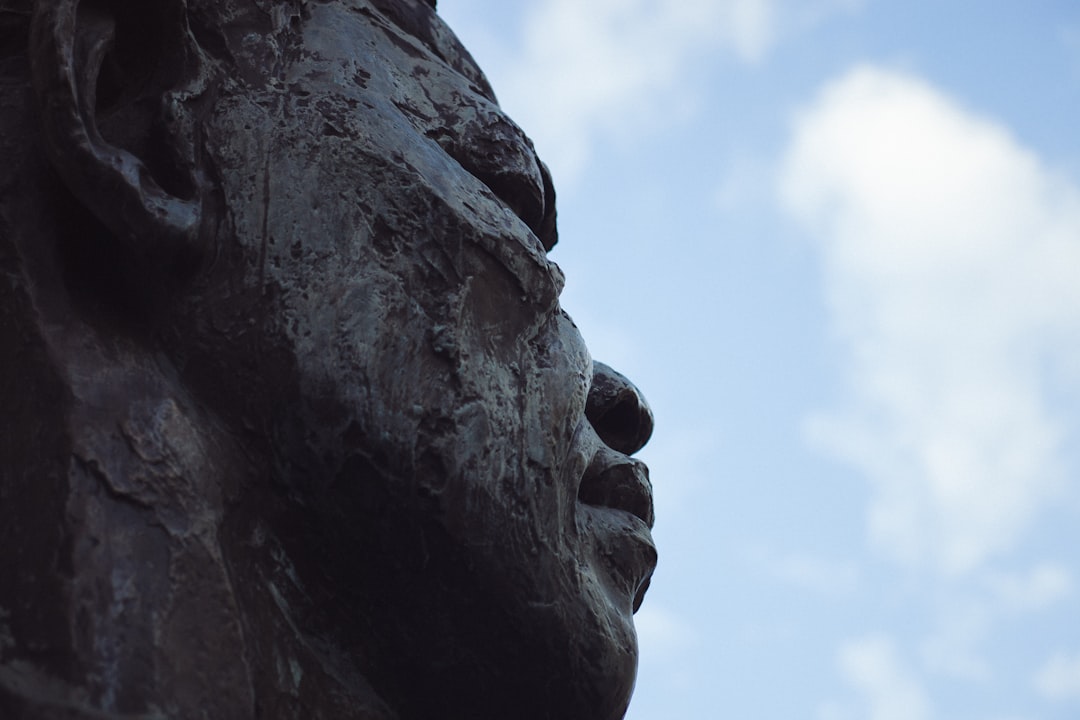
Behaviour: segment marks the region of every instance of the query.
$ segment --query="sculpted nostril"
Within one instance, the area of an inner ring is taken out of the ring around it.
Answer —
[[[642,433],[642,419],[638,403],[631,397],[620,397],[613,405],[587,416],[601,438],[609,447],[623,453],[630,454],[643,444]]]
[[[595,362],[593,379],[586,405],[586,416],[603,442],[614,450],[629,455],[640,449],[647,443],[653,431],[653,416],[650,408],[638,389],[626,378],[603,363]]]

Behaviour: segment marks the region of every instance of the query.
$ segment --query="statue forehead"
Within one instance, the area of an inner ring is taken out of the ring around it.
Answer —
[[[280,46],[298,40],[298,31],[315,6],[335,6],[357,13],[374,26],[390,31],[420,47],[464,77],[478,93],[494,101],[495,96],[485,76],[469,53],[435,11],[436,0],[98,0],[92,3],[87,0],[73,0],[80,4],[110,6],[134,25],[155,34],[148,24],[160,19],[170,24],[186,15],[189,29],[202,50],[226,65],[246,65],[250,59],[244,56],[266,53],[252,39],[262,36]],[[25,40],[34,11],[64,0],[0,0],[0,50],[14,49],[21,54],[25,47]],[[160,28],[167,36],[181,29]]]
[[[332,123],[330,138],[306,132],[304,121],[267,114],[264,130],[271,134],[281,131],[285,142],[270,142],[282,156],[273,162],[277,178],[294,172],[288,185],[323,189],[322,173],[333,167],[328,177],[354,177],[369,165],[375,174],[383,172],[371,158],[404,152],[411,170],[423,177],[410,185],[439,199],[439,203],[526,288],[526,296],[540,306],[551,306],[562,287],[562,275],[544,254],[544,241],[531,237],[530,229],[554,244],[554,231],[539,233],[549,198],[553,217],[554,190],[546,192],[536,153],[526,136],[498,108],[484,78],[458,40],[424,0],[315,0],[291,6],[298,14],[277,21],[290,35],[283,59],[286,66],[295,57],[295,65],[284,70],[279,82],[267,84],[267,68],[274,67],[274,57],[253,67],[251,84],[235,88],[234,105],[217,102],[222,123],[214,135],[228,138],[246,135],[234,122],[231,108],[263,103],[259,92],[277,93],[283,85],[297,89],[294,111],[322,127],[328,117]],[[390,184],[369,177],[364,186],[370,207],[389,207],[404,201]],[[248,162],[242,155],[263,156],[257,142],[242,145],[228,141],[220,146],[239,153],[225,164]],[[516,209],[526,195],[540,199],[528,209],[539,211],[518,214]],[[427,227],[406,234],[429,240],[437,234]],[[246,206],[247,192],[237,191],[232,208]],[[352,225],[366,227],[372,219],[356,216]],[[385,66],[368,74],[362,68],[368,62]],[[230,42],[243,43],[243,33],[229,32]],[[352,203],[345,203],[334,212],[348,213]],[[262,209],[252,204],[250,211],[258,217]],[[296,108],[312,108],[310,118]],[[372,138],[379,138],[379,147],[368,146]],[[245,184],[249,176],[237,176]]]
[[[234,58],[237,52],[244,53],[245,48],[255,49],[250,42],[251,34],[256,33],[280,38],[300,29],[317,6],[335,7],[349,11],[375,29],[393,34],[444,63],[461,75],[482,95],[494,100],[494,94],[485,76],[469,53],[435,11],[436,0],[187,0],[188,8],[201,25],[217,33],[224,31],[229,41],[229,55]],[[351,32],[358,26],[354,23],[342,23],[338,28],[342,33]],[[291,42],[303,44],[303,40],[298,32]],[[180,2],[184,0],[158,0],[162,2]],[[201,42],[205,47],[213,42]]]

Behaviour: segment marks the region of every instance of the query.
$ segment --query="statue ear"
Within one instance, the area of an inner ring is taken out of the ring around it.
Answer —
[[[187,42],[186,16],[182,0],[52,0],[38,3],[32,24],[30,53],[44,141],[50,160],[71,191],[109,230],[135,263],[169,270],[180,264],[192,266],[201,254],[199,235],[202,217],[201,190],[194,159],[193,126],[182,101],[188,98],[175,87],[191,80],[198,54]]]

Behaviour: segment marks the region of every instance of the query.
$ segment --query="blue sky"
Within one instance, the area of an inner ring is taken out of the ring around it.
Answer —
[[[552,170],[559,196],[561,242],[552,255],[569,277],[563,301],[599,358],[634,378],[655,407],[659,425],[644,456],[653,471],[661,563],[638,620],[643,657],[629,720],[707,719],[906,720],[1065,720],[1080,717],[1080,444],[1080,7],[1070,2],[809,0],[440,0],[440,12],[485,68],[505,108],[531,136]]]

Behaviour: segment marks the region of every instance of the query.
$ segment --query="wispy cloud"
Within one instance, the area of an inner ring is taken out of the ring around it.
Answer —
[[[993,673],[992,663],[986,652],[985,643],[997,619],[994,609],[985,599],[967,597],[953,591],[939,600],[935,613],[935,628],[919,643],[920,657],[924,669],[929,673],[954,679],[977,682],[990,680]]]
[[[833,329],[849,359],[849,399],[844,408],[812,419],[808,432],[820,445],[860,469],[877,490],[868,514],[872,538],[896,557],[912,565],[962,576],[1014,547],[1035,517],[1062,489],[1065,475],[1060,450],[1066,429],[1046,401],[1048,365],[1070,366],[1080,354],[1080,285],[1074,281],[1080,262],[1080,190],[1055,174],[999,124],[975,114],[919,78],[876,67],[858,67],[831,84],[796,118],[792,143],[782,165],[780,191],[784,206],[812,232],[820,248]]]
[[[507,112],[529,131],[561,186],[572,189],[599,139],[614,136],[628,142],[647,129],[665,125],[666,119],[694,105],[701,90],[692,73],[696,61],[716,52],[747,66],[762,62],[785,30],[800,31],[833,13],[854,9],[862,0],[816,0],[797,3],[784,0],[547,0],[532,4],[517,35],[496,41],[489,33],[481,49],[485,68]],[[452,23],[463,34],[472,34],[465,17]]]
[[[668,104],[686,91],[678,79],[690,61],[706,49],[724,46],[745,62],[759,60],[772,42],[772,0],[600,0],[592,3],[575,0],[550,0],[536,4],[527,19],[520,54],[492,72],[504,106],[527,126],[560,180],[575,178],[589,157],[591,144],[601,135],[632,132],[635,125],[654,122],[660,110],[655,104],[659,94]]]
[[[1037,565],[1025,574],[988,573],[986,580],[988,588],[1002,609],[1014,612],[1030,612],[1043,610],[1071,594],[1073,587],[1073,578],[1069,569],[1059,564],[1045,562]]]
[[[936,585],[934,608],[934,626],[921,641],[919,645],[922,669],[934,675],[976,682],[993,681],[995,656],[989,650],[995,633],[1002,625],[1023,615],[1045,612],[1071,594],[1073,582],[1070,570],[1056,563],[1042,562],[1023,572],[1008,572],[986,569],[976,577]]]
[[[883,635],[871,635],[846,643],[839,652],[839,663],[842,674],[846,680],[860,695],[863,702],[862,711],[851,716],[875,720],[927,720],[932,717],[932,711],[928,698],[917,677],[905,664],[899,656],[891,639]],[[831,715],[835,716],[841,714],[834,710]]]
[[[1035,677],[1034,684],[1036,691],[1045,698],[1053,701],[1080,700],[1080,654],[1058,653],[1048,660]]]

